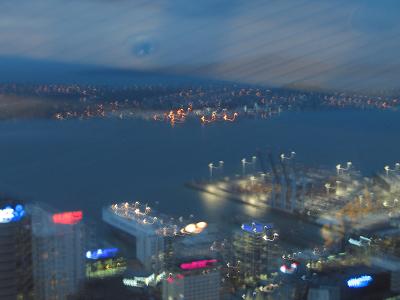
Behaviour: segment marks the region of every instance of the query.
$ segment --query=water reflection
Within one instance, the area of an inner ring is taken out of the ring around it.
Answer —
[[[206,192],[199,192],[199,195],[201,199],[205,205],[208,211],[213,211],[219,210],[225,207],[226,206],[228,199],[224,198],[226,197],[219,196]]]

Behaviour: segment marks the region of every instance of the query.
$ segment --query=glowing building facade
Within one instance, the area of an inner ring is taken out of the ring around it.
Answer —
[[[20,203],[12,201],[0,201],[0,299],[4,300],[27,299],[33,299],[33,280],[32,263],[31,227],[30,218],[25,215],[25,207]]]
[[[220,299],[220,284],[221,280],[220,275],[220,271],[218,267],[218,261],[214,259],[201,259],[203,260],[186,261],[180,264],[174,270],[170,270],[168,277],[163,281],[162,292],[162,299],[165,300],[216,300]]]
[[[127,266],[126,260],[118,255],[119,249],[117,248],[104,248],[90,251],[86,251],[86,257],[87,261],[86,266],[86,279],[103,278],[116,276],[122,274],[126,270]]]
[[[32,217],[32,226],[33,234],[32,245],[33,263],[35,290],[35,299],[65,299],[78,291],[80,285],[85,278],[85,249],[84,228],[81,222],[82,216],[82,212],[67,212],[59,214],[52,214],[49,210],[37,205],[33,205],[29,207],[29,212]]]

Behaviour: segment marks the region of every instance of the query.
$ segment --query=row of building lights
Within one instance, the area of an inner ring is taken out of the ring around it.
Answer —
[[[114,213],[121,217],[128,218],[133,220],[144,225],[148,225],[159,224],[160,228],[156,229],[157,233],[164,236],[171,236],[182,235],[199,234],[209,225],[205,222],[191,223],[179,229],[181,227],[176,224],[166,224],[163,220],[158,218],[155,215],[154,217],[150,216],[151,209],[147,204],[142,212],[140,209],[140,202],[136,201],[133,205],[127,202],[120,204],[112,204],[111,208]],[[182,224],[184,218],[180,217],[179,220]]]

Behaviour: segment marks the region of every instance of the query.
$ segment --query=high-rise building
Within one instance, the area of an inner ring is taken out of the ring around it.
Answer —
[[[372,266],[379,267],[390,272],[390,288],[392,292],[399,293],[400,291],[400,260],[398,257],[384,253],[380,253],[380,255],[378,256],[371,256],[370,261]]]
[[[103,221],[119,231],[121,231],[126,234],[136,242],[136,257],[143,265],[146,271],[159,271],[161,264],[159,260],[164,250],[164,236],[158,232],[162,227],[161,218],[157,215],[151,212],[150,208],[146,206],[142,211],[138,203],[133,204],[129,203],[124,203],[120,204],[116,204],[104,208],[102,214]]]
[[[65,299],[69,296],[77,292],[85,277],[85,261],[84,228],[81,222],[82,216],[82,211],[58,213],[52,213],[51,209],[47,209],[39,205],[31,205],[27,208],[32,219],[32,248],[34,277],[35,293],[35,299],[45,300],[46,299]]]
[[[220,283],[221,281],[219,268],[217,259],[204,259],[202,260],[186,261],[174,269],[169,270],[167,279],[163,281],[162,292],[162,296],[163,300],[216,300],[220,299]]]
[[[0,200],[0,299],[4,300],[33,299],[33,279],[32,266],[31,243],[31,222],[29,217],[25,213],[25,206],[19,202],[14,201]]]
[[[125,256],[129,258],[130,254],[136,252],[135,257],[143,266],[145,271],[152,271],[158,274],[162,273],[164,267],[174,260],[174,256],[176,241],[188,236],[193,237],[203,232],[209,225],[205,222],[190,223],[182,217],[175,219],[169,216],[155,212],[148,205],[142,205],[138,202],[132,203],[124,202],[126,203],[113,204],[103,208],[102,214],[102,218],[104,222],[111,226],[116,235],[122,236],[126,244],[134,244],[136,249],[129,249]]]
[[[263,275],[270,271],[278,269],[276,256],[278,252],[274,247],[276,245],[275,240],[279,237],[277,233],[273,231],[271,224],[262,224],[254,222],[248,224],[242,224],[241,229],[234,233],[232,246],[233,246],[230,262],[233,267],[234,265],[238,275],[235,275],[240,282],[251,283],[256,283]]]

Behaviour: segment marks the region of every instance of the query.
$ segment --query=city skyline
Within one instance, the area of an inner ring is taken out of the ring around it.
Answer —
[[[198,2],[187,0],[16,0],[2,0],[0,8],[0,300],[400,300],[400,85],[398,1],[394,0],[298,0],[206,0]]]

